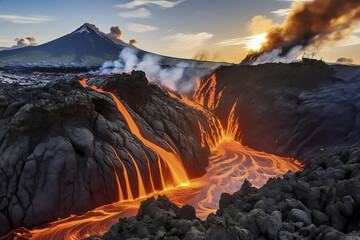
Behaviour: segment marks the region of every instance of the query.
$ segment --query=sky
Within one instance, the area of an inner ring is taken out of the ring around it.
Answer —
[[[193,58],[198,51],[206,50],[208,60],[232,62],[238,63],[247,55],[248,49],[246,44],[234,45],[230,42],[244,43],[249,36],[260,34],[267,25],[281,24],[285,19],[287,11],[294,0],[100,0],[64,0],[60,1],[50,0],[0,0],[0,46],[9,47],[16,44],[15,38],[35,37],[37,44],[42,44],[72,32],[86,22],[94,24],[104,32],[109,32],[110,26],[119,26],[122,31],[122,40],[127,41],[134,39],[138,40],[137,47],[152,52],[164,55],[185,58]],[[360,24],[353,34],[335,46],[327,47],[316,51],[316,57],[321,58],[329,62],[334,62],[341,57],[352,59],[355,64],[360,64]]]

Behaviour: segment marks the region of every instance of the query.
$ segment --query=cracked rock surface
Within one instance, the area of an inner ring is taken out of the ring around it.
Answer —
[[[43,86],[24,87],[5,85],[0,90],[0,234],[21,226],[31,227],[73,214],[78,214],[118,200],[117,175],[126,198],[127,196],[123,165],[127,170],[133,198],[139,196],[138,178],[131,155],[139,168],[147,193],[152,191],[148,166],[152,172],[155,189],[163,189],[159,175],[158,160],[155,153],[144,145],[130,130],[123,116],[118,110],[112,97],[108,94],[97,92],[89,88],[83,88],[79,83],[80,77],[74,79],[60,78]],[[165,141],[180,155],[189,178],[202,175],[208,163],[209,147],[201,145],[201,135],[197,119],[202,119],[205,128],[210,128],[203,113],[187,106],[172,98],[157,86],[149,84],[143,72],[134,72],[129,75],[125,74],[99,77],[98,81],[107,81],[106,88],[114,93],[122,102],[136,122],[145,138],[168,151],[172,151]],[[116,155],[121,159],[123,166],[119,161]]]

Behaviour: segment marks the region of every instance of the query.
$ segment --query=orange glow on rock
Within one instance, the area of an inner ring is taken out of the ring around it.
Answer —
[[[125,165],[117,154],[116,147],[110,146],[123,168],[123,176],[125,180],[125,187],[122,188],[119,176],[115,174],[118,188],[119,202],[97,208],[80,216],[72,215],[70,217],[53,222],[44,227],[31,230],[20,228],[8,234],[5,238],[10,236],[16,239],[79,239],[95,235],[101,235],[107,231],[110,226],[117,222],[119,217],[132,216],[136,214],[142,200],[148,197],[166,194],[169,199],[178,205],[189,204],[194,205],[198,217],[206,219],[207,215],[216,212],[221,193],[225,192],[233,193],[240,189],[243,182],[247,179],[258,188],[264,185],[269,178],[279,177],[290,170],[295,172],[301,170],[302,165],[294,159],[282,157],[267,153],[254,150],[241,144],[236,140],[240,133],[240,126],[236,113],[237,99],[233,105],[227,120],[227,130],[223,128],[218,118],[208,110],[218,107],[222,92],[215,94],[216,78],[213,74],[204,84],[196,89],[194,96],[195,102],[166,90],[170,96],[205,114],[207,123],[210,129],[205,130],[205,125],[198,120],[199,129],[201,133],[202,147],[208,146],[212,152],[205,175],[190,182],[183,166],[180,158],[172,147],[164,141],[171,151],[168,151],[144,138],[128,110],[115,95],[95,86],[88,86],[85,79],[79,82],[85,87],[91,87],[93,90],[111,95],[118,109],[124,117],[131,132],[147,147],[153,150],[157,155],[157,163],[163,190],[155,191],[149,159],[144,150],[150,177],[152,193],[147,194],[140,171],[133,156],[127,151],[135,166],[138,178],[139,188],[139,198],[134,199],[134,195],[131,190],[128,173]],[[164,176],[165,168],[169,170],[171,176]],[[115,171],[115,165],[108,155],[107,157]],[[211,86],[206,90],[205,85]]]

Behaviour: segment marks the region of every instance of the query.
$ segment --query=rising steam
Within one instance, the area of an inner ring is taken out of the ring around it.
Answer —
[[[266,41],[261,45],[261,49],[256,53],[250,51],[250,54],[260,55],[264,53],[269,56],[278,53],[280,57],[288,59],[287,55],[291,53],[293,57],[295,49],[299,52],[309,48],[317,48],[326,45],[333,44],[351,34],[354,30],[356,25],[360,20],[360,0],[314,0],[310,2],[293,2],[292,9],[285,21],[281,26],[274,26],[267,31],[266,37]]]
[[[169,66],[166,62],[166,58],[151,54],[146,54],[140,58],[136,49],[130,48],[125,48],[120,52],[118,61],[106,61],[100,69],[100,73],[113,73],[128,72],[134,70],[141,70],[145,72],[149,81],[157,83],[169,89],[177,91],[186,94],[193,90],[196,84],[196,79],[201,77],[206,74],[208,74],[208,70],[193,68],[187,63],[183,62],[178,63],[174,66]]]

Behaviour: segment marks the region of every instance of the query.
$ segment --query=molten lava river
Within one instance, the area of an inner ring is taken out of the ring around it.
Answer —
[[[151,194],[146,195],[144,190],[139,187],[142,197],[129,200],[121,200],[115,203],[99,207],[82,215],[72,215],[67,218],[52,222],[44,226],[38,226],[31,230],[21,228],[10,233],[4,238],[23,239],[80,239],[94,235],[102,235],[121,217],[127,217],[136,215],[141,202],[150,196],[165,195],[179,206],[186,204],[194,205],[198,218],[205,219],[209,213],[215,213],[218,208],[220,197],[223,192],[233,193],[239,190],[246,178],[256,187],[261,187],[270,178],[281,176],[290,170],[297,171],[301,169],[301,165],[296,160],[277,156],[263,152],[256,151],[234,140],[235,131],[238,126],[234,118],[234,114],[230,112],[227,132],[220,129],[221,135],[215,144],[211,145],[212,151],[205,175],[196,179],[188,180],[185,172],[178,170],[183,168],[176,153],[170,153],[142,137],[130,114],[113,93],[108,93],[112,96],[119,109],[124,116],[131,131],[149,147],[153,149],[161,158],[173,159],[166,162],[170,170],[177,169],[177,173],[173,175],[175,186],[164,186],[165,190],[155,191]],[[185,98],[180,98],[169,92],[171,96],[193,107],[201,108],[200,105]],[[81,80],[81,84],[92,88],[97,91],[106,93],[104,90],[91,86],[86,85],[86,80]],[[120,184],[117,178],[119,189],[119,199],[123,199]],[[203,133],[203,139],[207,134]]]

